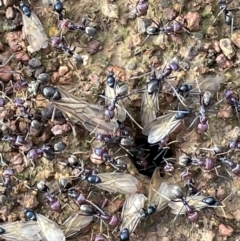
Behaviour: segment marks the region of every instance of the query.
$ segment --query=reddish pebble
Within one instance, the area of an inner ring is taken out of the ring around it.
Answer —
[[[5,15],[6,19],[11,20],[12,20],[16,17],[16,13],[13,8],[12,6],[8,6],[5,11]]]
[[[4,46],[2,42],[0,42],[0,52],[4,52],[5,50]]]
[[[52,76],[51,77],[51,82],[52,84],[56,84],[59,80],[60,77],[58,72],[53,72]]]
[[[163,18],[169,21],[171,21],[177,17],[177,13],[174,9],[170,8],[164,8],[163,11]]]
[[[93,40],[89,42],[87,48],[87,52],[91,55],[92,55],[98,52],[102,49],[102,43],[99,41],[97,40]]]
[[[240,32],[239,31],[234,33],[233,33],[231,37],[231,41],[239,48],[240,48]]]
[[[218,55],[216,59],[216,63],[217,63],[219,67],[223,69],[231,67],[231,66],[233,63],[233,62],[228,60],[226,56],[223,54],[219,54],[221,55]]]
[[[230,237],[231,236],[233,232],[233,228],[228,225],[220,224],[219,227],[219,231],[220,235]]]
[[[61,76],[65,75],[69,70],[67,66],[60,66],[58,70],[58,74]]]
[[[15,58],[20,61],[27,64],[30,58],[26,52],[22,51],[19,51],[21,52],[17,52],[15,55]]]
[[[1,81],[8,82],[12,79],[13,76],[11,72],[12,70],[10,66],[4,66],[3,68],[2,66],[0,73],[0,78],[3,80]]]
[[[201,15],[197,12],[188,12],[187,16],[186,14],[184,18],[184,23],[186,23],[186,27],[191,31],[195,31],[199,29],[200,26],[199,26],[201,19]]]
[[[22,50],[22,46],[19,44],[23,41],[21,41],[22,31],[15,31],[13,32],[8,32],[6,35],[6,40],[8,44],[12,50],[14,52]]]
[[[233,110],[232,106],[228,106],[230,105],[226,106],[221,110],[218,112],[218,116],[222,118],[227,118],[225,119],[231,118],[233,114]]]
[[[68,124],[65,124],[61,125],[55,125],[51,130],[55,136],[58,135],[63,135],[69,133],[71,130],[71,126]]]
[[[19,153],[15,155],[10,159],[10,163],[14,164],[15,165],[21,165],[23,162],[23,155],[20,153]]]

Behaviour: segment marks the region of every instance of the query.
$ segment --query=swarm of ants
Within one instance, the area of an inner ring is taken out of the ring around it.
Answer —
[[[195,6],[200,13],[194,13],[190,8],[194,4],[187,1],[166,7],[162,2],[160,14],[154,1],[141,0],[124,4],[106,0],[99,3],[72,2],[59,0],[40,0],[31,4],[27,2],[1,3],[7,26],[0,33],[7,41],[0,68],[0,135],[1,139],[0,160],[2,178],[0,200],[0,237],[5,240],[16,241],[64,241],[68,239],[104,241],[109,240],[129,241],[134,240],[148,240],[154,232],[158,241],[171,236],[177,241],[186,236],[188,240],[198,240],[196,229],[200,228],[211,232],[212,237],[203,240],[215,240],[222,236],[232,236],[240,238],[233,228],[238,217],[236,204],[240,167],[238,160],[238,151],[240,147],[239,117],[240,105],[237,81],[232,81],[232,72],[237,73],[239,50],[238,13],[240,8],[230,1],[220,0],[214,4],[220,8],[218,12],[212,12],[207,22],[200,15],[207,11],[204,4]],[[223,35],[220,44],[212,34],[218,31],[218,22],[225,27],[227,36]],[[183,233],[175,233],[175,227],[181,228],[189,224],[192,228],[188,232],[183,228]],[[24,33],[23,41],[19,36]]]

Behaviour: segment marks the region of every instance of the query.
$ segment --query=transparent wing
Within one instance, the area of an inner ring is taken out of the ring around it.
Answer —
[[[121,122],[125,121],[126,117],[126,113],[125,108],[123,105],[122,101],[120,100],[117,102],[120,104],[116,104],[115,113],[114,119],[119,121]]]
[[[107,135],[112,134],[114,134],[117,129],[118,129],[119,125],[116,120],[113,120],[109,122],[105,120],[104,107],[100,106],[101,105],[90,104],[84,99],[78,98],[74,96],[66,91],[62,89],[58,88],[59,93],[60,93],[62,98],[59,100],[53,100],[52,102],[56,107],[57,108],[68,115],[69,117],[74,119],[82,123],[85,128],[90,132]]]
[[[149,123],[145,125],[142,131],[142,133],[147,136],[148,136],[148,135],[153,127],[158,126],[162,123],[166,123],[165,122],[170,120],[174,117],[174,113],[168,113],[168,114],[161,116]]]
[[[216,74],[214,74],[202,76],[198,81],[197,79],[199,87],[202,92],[205,91],[210,91],[213,95],[218,91],[220,90],[221,86],[221,84],[225,82],[227,77],[220,73]],[[199,90],[197,86],[193,86],[195,87],[191,90],[191,92],[195,92],[199,93]]]
[[[62,228],[64,233],[66,237],[67,238],[76,234],[80,231],[86,227],[92,222],[93,218],[93,216],[86,215],[86,214],[82,212],[77,212],[79,213],[74,214],[67,219],[62,225],[61,228]]]
[[[181,124],[181,120],[174,120],[176,121],[171,121],[168,123],[166,123],[162,124],[158,127],[153,128],[148,136],[148,141],[151,145],[152,144],[156,143],[160,141],[170,134]]]
[[[42,48],[46,48],[48,45],[48,38],[46,33],[40,21],[34,12],[32,10],[30,18],[29,16],[28,18],[25,14],[22,14],[23,20],[23,30],[25,35],[27,39],[29,44],[34,51],[38,51]]]
[[[43,235],[45,236],[46,240],[51,241],[65,241],[65,236],[63,232],[60,228],[56,222],[52,221],[44,216],[36,213],[37,221],[38,224],[41,230]]]
[[[158,91],[151,94],[148,93],[148,89],[146,89],[143,94],[141,106],[141,122],[143,126],[145,126],[149,123],[156,119],[157,117],[156,113],[160,112],[159,111],[158,92]]]
[[[36,221],[29,221],[27,222],[17,222],[1,224],[1,226],[0,227],[4,229],[5,231],[5,233],[0,235],[0,237],[6,240],[13,241],[40,241],[41,239],[40,233],[40,229]]]
[[[152,176],[150,183],[148,199],[148,203],[149,205],[153,205],[153,204],[157,206],[157,211],[160,211],[164,209],[172,199],[174,199],[175,196],[173,195],[172,191],[174,187],[178,187],[176,185],[168,184],[165,182],[162,181],[164,180],[160,175],[160,167],[156,168]]]
[[[156,143],[163,139],[168,135],[172,133],[181,123],[181,120],[175,120],[175,113],[169,113],[169,114],[162,116],[156,119],[145,126],[144,127],[142,131],[143,134],[148,136],[148,141],[151,145],[152,144]]]
[[[131,234],[135,229],[137,225],[140,220],[140,213],[144,206],[145,198],[143,194],[132,194],[128,195],[124,203],[122,210],[121,218],[122,222],[120,229],[121,230],[127,228]]]
[[[42,0],[43,5],[48,5],[52,4],[53,6],[55,4],[56,0]],[[62,2],[63,2],[63,0],[59,0]]]
[[[126,85],[119,87],[116,80],[115,85],[112,89],[110,86],[106,85],[105,92],[105,96],[107,97],[105,100],[106,107],[107,106],[109,106],[114,98],[115,98],[117,94],[121,93],[121,90],[126,88],[127,90],[127,92],[123,95],[127,94],[128,90],[128,88]],[[114,119],[119,121],[122,122],[126,119],[125,102],[126,101],[119,99],[121,100],[118,100],[116,105]]]
[[[111,99],[114,99],[115,98],[117,89],[119,89],[119,87],[117,83],[117,81],[115,81],[115,84],[113,88],[111,87],[107,84],[105,90],[105,95],[107,98],[105,99],[105,103],[107,106],[111,104]]]
[[[195,196],[188,196],[186,199],[189,205],[189,206],[193,206],[196,210],[200,210],[207,207],[213,207],[215,206],[211,206],[201,201],[207,196],[197,195]],[[181,215],[186,213],[186,210],[182,202],[180,201],[178,202],[169,202],[169,206],[172,210],[171,209],[171,213],[176,214],[176,215],[179,214]]]
[[[168,203],[168,205],[171,209],[171,212],[172,214],[181,215],[186,213],[186,210],[182,202],[180,200],[175,202],[172,201]]]
[[[114,192],[126,194],[130,194],[137,193],[139,190],[140,183],[138,179],[130,174],[118,173],[101,173],[96,175],[101,179],[101,183],[96,184],[96,186],[102,189],[110,192]]]

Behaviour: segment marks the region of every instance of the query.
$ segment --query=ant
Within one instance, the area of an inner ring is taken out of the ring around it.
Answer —
[[[234,25],[233,27],[234,20],[234,16],[232,12],[233,11],[238,11],[240,10],[239,6],[238,8],[232,8],[228,9],[227,5],[231,2],[233,1],[231,0],[228,2],[225,0],[219,0],[220,10],[220,11],[214,20],[213,23],[214,24],[219,16],[220,16],[221,13],[223,13],[225,17],[225,23],[230,26],[231,26],[231,35],[233,31],[233,30],[235,27]]]

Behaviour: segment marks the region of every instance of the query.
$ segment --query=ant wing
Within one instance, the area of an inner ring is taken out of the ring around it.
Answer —
[[[48,5],[52,4],[54,7],[54,5],[56,2],[56,0],[42,0],[43,5]],[[63,0],[59,0],[62,2],[63,2]]]
[[[127,194],[131,194],[139,192],[139,189],[140,183],[138,179],[130,174],[118,173],[100,173],[96,175],[101,179],[101,182],[95,185],[98,187],[109,192]]]
[[[77,102],[81,101],[82,100],[87,102],[86,98],[82,97],[79,97],[81,98],[75,96],[63,88],[59,88],[58,86],[57,90],[58,92],[61,96],[61,98],[67,98],[65,99],[69,98],[75,100]]]
[[[198,195],[194,196],[189,196],[187,197],[187,201],[190,206],[194,206],[197,210],[200,210],[204,208],[209,206],[210,207],[207,203],[202,202],[203,199],[207,197],[206,196]]]
[[[116,89],[116,95],[118,96],[122,96],[122,97],[127,95],[128,93],[128,86],[125,84],[120,87]]]
[[[126,85],[119,87],[119,85],[115,82],[116,83],[114,87],[112,88],[108,85],[106,85],[105,94],[105,95],[107,98],[105,99],[105,103],[107,106],[111,105],[113,99],[117,96],[122,96],[127,95],[128,91],[128,86]],[[121,99],[119,100],[118,100],[116,105],[114,118],[112,119],[122,122],[126,119],[125,102],[127,102]]]
[[[74,235],[86,227],[92,222],[93,218],[93,216],[91,215],[86,215],[86,214],[82,212],[79,212],[72,215],[63,223],[61,227],[63,230],[66,237],[66,238],[70,237]]]
[[[207,203],[202,201],[207,198],[208,198],[208,197],[201,195],[197,195],[195,196],[191,196],[187,197],[187,200],[190,206],[194,206],[197,210],[200,210],[206,207],[217,208],[220,206],[217,204],[210,205]]]
[[[109,122],[105,120],[104,107],[100,106],[101,105],[90,104],[86,101],[84,99],[78,98],[63,90],[58,88],[58,90],[61,96],[61,100],[52,100],[52,102],[56,107],[57,108],[68,115],[69,115],[69,117],[81,122],[86,129],[91,132],[107,135],[112,134],[118,129],[119,125],[117,122],[113,120]]]
[[[178,200],[180,201],[170,201],[168,204],[168,205],[171,209],[171,213],[177,215],[181,215],[186,213],[186,210],[182,202],[183,201]]]
[[[156,119],[157,118],[156,114],[159,112],[159,108],[158,93],[156,91],[151,94],[149,94],[147,88],[144,92],[142,99],[141,108],[141,113],[140,111],[141,117],[141,122],[144,127],[149,123]]]
[[[150,129],[148,136],[148,141],[151,145],[160,141],[170,134],[180,125],[182,120],[178,119],[179,120],[175,120],[175,113],[170,113],[160,118],[159,118],[155,120],[148,124],[147,124],[146,128],[144,126],[143,130],[143,134],[147,133],[147,129]],[[170,116],[170,120],[169,118]]]
[[[121,219],[122,223],[120,229],[121,230],[125,229],[126,227],[129,231],[129,233],[135,232],[134,231],[137,225],[141,218],[140,213],[144,206],[145,198],[143,194],[131,194],[129,195],[128,195],[124,203],[122,210]]]
[[[65,236],[63,232],[60,228],[56,222],[52,221],[44,216],[36,213],[37,220],[38,226],[39,226],[42,233],[46,239],[48,241],[65,241]]]
[[[119,87],[117,83],[117,81],[115,81],[115,83],[113,87],[110,87],[107,83],[105,90],[105,95],[107,98],[105,99],[105,103],[106,105],[110,105],[111,104],[111,100],[115,98],[116,94],[116,89],[119,89]]]
[[[165,182],[163,182],[163,178],[160,175],[160,167],[156,168],[152,176],[150,183],[148,199],[148,203],[149,205],[153,205],[153,204],[157,206],[157,211],[160,211],[164,209],[171,200],[175,197],[172,192],[173,187],[177,186],[175,185],[168,184]]]
[[[144,126],[142,132],[144,135],[148,136],[152,128],[161,124],[162,123],[166,122],[168,119],[168,121],[174,117],[175,113],[168,113],[168,114],[161,116],[149,123]]]
[[[222,74],[219,73],[219,74],[206,75],[201,78],[198,84],[198,89],[197,87],[191,90],[191,92],[195,92],[199,93],[199,88],[202,92],[205,91],[209,91],[214,95],[221,87],[221,83],[224,83],[226,81],[226,77]]]
[[[91,119],[93,120],[89,119],[81,124],[83,124],[83,125],[89,132],[94,133],[105,135],[114,135],[114,133],[118,130],[119,126],[118,122],[113,120],[111,122],[103,121],[102,119],[100,122],[98,118],[95,118]]]
[[[0,237],[6,240],[13,241],[38,241],[42,240],[41,236],[40,235],[40,229],[36,221],[28,221],[26,222],[16,222],[1,224],[1,228],[4,229],[5,232],[2,234],[0,234]]]
[[[40,21],[34,12],[32,10],[30,18],[29,16],[28,18],[25,14],[22,14],[23,22],[23,30],[26,37],[31,48],[34,52],[38,51],[42,48],[47,48],[48,44],[48,38],[46,33]]]
[[[119,104],[116,104],[116,106],[114,114],[114,119],[119,121],[122,122],[126,119],[126,113],[125,108],[121,102],[121,100],[118,101]]]
[[[200,210],[206,207],[218,207],[220,206],[209,205],[206,203],[202,201],[207,196],[197,195],[195,196],[188,196],[186,199],[188,205],[193,207],[197,210]],[[186,209],[184,207],[183,203],[181,201],[177,202],[173,202],[173,201],[169,203],[169,207],[173,210],[170,211],[174,214],[182,214],[186,213]]]

